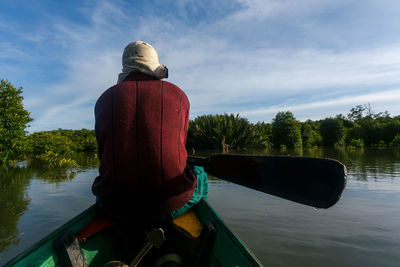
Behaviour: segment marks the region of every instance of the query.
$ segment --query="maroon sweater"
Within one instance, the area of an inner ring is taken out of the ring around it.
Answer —
[[[192,196],[196,185],[196,180],[186,167],[187,153],[185,147],[188,126],[189,102],[187,97],[183,91],[172,83],[154,79],[149,76],[137,73],[130,76],[124,81],[106,90],[97,101],[95,108],[95,117],[96,121],[95,130],[99,148],[100,174],[95,180],[92,187],[93,192],[103,204],[111,209],[121,209],[125,211],[138,212],[167,213],[179,208],[188,202]]]

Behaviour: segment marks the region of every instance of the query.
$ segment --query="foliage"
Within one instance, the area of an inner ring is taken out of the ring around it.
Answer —
[[[400,130],[400,120],[391,120],[386,123],[382,123],[381,125],[382,129],[381,135],[382,133],[382,140],[387,144],[391,143],[398,134],[399,136]]]
[[[18,222],[20,218],[28,208],[30,201],[28,194],[26,193],[26,189],[29,185],[30,175],[27,170],[27,168],[16,168],[10,167],[6,168],[0,165],[0,254],[8,250],[9,246],[14,245],[19,243],[20,239],[18,228]]]
[[[351,150],[364,148],[364,143],[362,139],[352,139],[349,144],[348,148]]]
[[[194,148],[221,148],[222,138],[223,138],[218,131],[221,127],[217,123],[217,119],[212,115],[205,115],[197,117],[194,121],[189,121],[189,126],[187,140],[187,146]]]
[[[58,154],[52,151],[46,151],[45,153],[37,155],[36,158],[44,162],[51,168],[57,167],[62,168],[68,168],[77,167],[78,165],[75,160],[66,157],[60,154]]]
[[[255,128],[247,119],[239,117],[239,114],[236,115],[232,114],[226,114],[220,115],[205,115],[197,117],[194,121],[190,121],[189,126],[187,143],[187,147],[192,148],[211,148],[215,149],[220,148],[225,151],[231,148],[239,149],[247,147],[262,146],[264,141],[261,136],[257,136]]]
[[[324,145],[330,147],[334,146],[342,142],[344,137],[345,132],[344,129],[342,122],[337,118],[327,118],[323,120],[322,120],[320,124],[320,133],[322,138],[323,144]]]
[[[254,125],[254,130],[256,135],[259,136],[261,145],[266,148],[272,147],[271,146],[272,129],[272,125],[271,123],[259,122]]]
[[[365,119],[371,119],[375,120],[376,119],[380,121],[387,119],[390,117],[388,111],[376,113],[372,110],[370,103],[362,105],[359,105],[351,109],[348,115],[349,120],[356,122],[360,122]]]
[[[301,123],[301,131],[302,141],[303,147],[307,147],[320,146],[322,143],[322,138],[319,133],[319,124],[314,122],[310,120],[305,121],[307,122]]]
[[[347,116],[348,116],[349,120],[356,122],[358,122],[362,120],[364,111],[365,111],[365,107],[361,105],[359,105],[351,109]]]
[[[30,147],[30,153],[33,155],[39,155],[44,154],[49,151],[53,152],[60,155],[69,156],[73,153],[73,149],[71,148],[73,145],[72,141],[67,137],[58,132],[42,131],[44,132],[37,132],[32,134],[28,136],[28,140]]]
[[[51,132],[55,134],[59,133],[63,136],[64,136],[68,137],[71,141],[73,143],[69,145],[72,150],[80,152],[80,151],[91,152],[97,150],[97,143],[94,130],[89,130],[84,128],[80,130],[72,130],[60,129]]]
[[[285,112],[278,112],[273,120],[272,125],[272,143],[274,148],[279,148],[283,145],[288,148],[299,148],[302,146],[301,131],[300,124],[289,110]]]
[[[367,146],[370,146],[374,144],[378,144],[382,137],[381,126],[379,122],[369,117],[360,121],[360,125],[362,130],[362,138]]]
[[[353,139],[362,139],[366,146],[384,146],[391,143],[396,134],[400,133],[400,122],[397,117],[391,118],[387,111],[375,113],[372,109],[370,104],[366,105],[359,105],[356,107],[351,109],[348,115],[348,119],[354,123],[354,126],[347,127],[346,133],[352,136],[346,136],[346,143]]]
[[[32,119],[29,112],[23,108],[22,87],[18,88],[14,87],[11,83],[6,80],[1,79],[0,84],[0,163],[7,164],[24,156],[25,152],[25,130],[28,124]]]
[[[29,147],[30,151],[30,155],[46,164],[49,167],[59,167],[68,168],[77,166],[77,163],[73,160],[69,158],[73,152],[72,148],[74,144],[69,138],[60,133],[62,132],[54,131],[52,132],[40,132],[32,134],[28,138]]]
[[[360,139],[361,141],[362,137],[362,130],[361,126],[357,123],[354,123],[353,127],[347,128],[345,128],[345,143],[349,145],[350,144],[352,140],[356,140]]]
[[[400,146],[400,133],[396,135],[393,140],[392,143],[394,146]]]
[[[67,168],[76,167],[77,165],[76,161],[70,158],[73,152],[83,151],[90,152],[97,150],[97,145],[95,135],[93,130],[81,129],[83,130],[66,130],[60,129],[58,130],[38,132],[30,135],[28,138],[29,149],[30,155],[46,164],[49,167],[56,167]]]

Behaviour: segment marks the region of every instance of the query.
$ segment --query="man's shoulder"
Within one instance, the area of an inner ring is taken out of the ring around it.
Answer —
[[[164,87],[171,87],[176,88],[180,90],[183,90],[181,89],[176,85],[170,82],[166,81],[162,81],[162,82],[164,85]]]
[[[166,81],[162,81],[163,83],[163,87],[167,89],[168,90],[173,91],[177,94],[179,94],[183,96],[187,99],[187,97],[185,93],[181,88],[174,84],[170,82]]]
[[[103,91],[102,94],[98,97],[97,102],[98,102],[104,99],[109,97],[112,92],[112,89],[117,86],[119,85],[117,84],[116,84]]]

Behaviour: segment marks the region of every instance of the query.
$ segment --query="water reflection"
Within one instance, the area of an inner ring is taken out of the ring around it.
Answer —
[[[224,219],[266,265],[321,266],[329,262],[336,266],[365,266],[367,259],[371,261],[370,266],[389,266],[393,262],[399,262],[400,256],[396,250],[400,245],[399,213],[400,173],[400,149],[369,149],[354,151],[314,148],[297,151],[262,151],[258,150],[230,151],[230,153],[324,157],[336,159],[344,163],[349,170],[349,181],[342,199],[333,209],[316,211],[309,207],[294,203],[218,180],[210,180],[210,201]],[[15,168],[0,169],[0,265],[33,244],[46,234],[44,230],[50,232],[84,209],[94,200],[90,190],[91,183],[97,174],[98,160],[95,155],[77,154],[75,159],[81,167],[67,172],[60,169],[45,169],[35,162],[28,162]],[[207,156],[217,151],[196,151],[195,156]],[[385,259],[385,264],[378,264],[377,259]],[[355,262],[356,255],[360,262]],[[21,237],[22,232],[26,233]]]
[[[372,150],[365,150],[360,151],[342,152],[340,158],[347,167],[351,176],[355,179],[359,181],[376,181],[380,179],[394,179],[399,176],[400,168],[399,161],[400,163],[400,154],[398,150],[388,149],[374,149]]]
[[[334,206],[327,210],[321,209],[317,210],[252,190],[230,184],[210,186],[210,202],[227,224],[257,256],[265,266],[398,266],[400,261],[400,254],[398,249],[400,245],[400,165],[399,150],[383,149],[368,149],[357,151],[336,150],[319,148],[300,151],[268,151],[263,154],[283,154],[324,157],[337,159],[346,165],[349,172],[348,183],[341,200]],[[249,154],[260,154],[260,151],[249,151]]]
[[[78,153],[74,158],[78,163],[80,167],[78,169],[68,170],[57,168],[44,168],[38,161],[28,161],[22,162],[14,166],[8,168],[0,167],[0,253],[7,251],[9,246],[18,244],[20,240],[20,235],[18,229],[18,223],[22,215],[27,211],[31,200],[26,192],[32,179],[37,179],[44,183],[57,185],[63,182],[70,181],[76,178],[77,174],[86,170],[95,168],[98,163],[98,159],[92,154]]]
[[[72,158],[79,164],[78,168],[69,169],[67,170],[60,168],[43,168],[43,166],[40,162],[33,160],[29,161],[29,168],[32,173],[34,178],[42,180],[48,183],[55,183],[57,184],[61,182],[70,181],[76,178],[77,174],[86,170],[94,168],[98,166],[98,160],[96,154],[92,153],[76,153]]]
[[[21,215],[26,211],[30,200],[25,191],[31,177],[31,174],[28,168],[21,168],[17,167],[9,168],[5,168],[1,167],[0,170],[0,243],[0,253],[6,251],[11,244],[17,244],[19,241],[19,237],[17,225]]]
[[[311,148],[306,148],[304,149],[279,151],[281,150],[253,150],[229,151],[229,153],[242,154],[267,155],[284,155],[309,157],[330,158],[338,160],[346,165],[350,176],[354,179],[361,181],[365,181],[383,179],[394,179],[394,177],[398,176],[400,171],[400,149],[367,149],[353,150],[351,151],[343,149]],[[217,152],[213,151],[199,151],[193,156],[208,156]]]

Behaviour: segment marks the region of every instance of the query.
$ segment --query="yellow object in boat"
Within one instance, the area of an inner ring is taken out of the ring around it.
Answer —
[[[202,226],[197,216],[194,211],[191,209],[178,217],[173,219],[172,221],[174,225],[184,230],[189,233],[192,237],[196,238],[199,237],[202,229]]]

